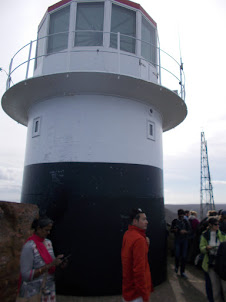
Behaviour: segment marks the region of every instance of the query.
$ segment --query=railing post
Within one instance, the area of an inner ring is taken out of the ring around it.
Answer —
[[[32,40],[30,43],[29,53],[28,57],[28,61],[27,66],[26,75],[25,79],[29,78],[28,77],[29,68],[30,62],[31,53],[32,47]]]
[[[160,86],[162,84],[161,81],[161,63],[160,50],[160,44],[159,46],[159,80]]]
[[[120,76],[120,32],[118,32],[117,35],[117,43],[118,57],[118,73]]]
[[[180,58],[180,64],[181,62],[180,67],[180,78],[181,92],[181,97],[184,101],[183,92],[183,82],[182,75],[183,67],[182,58]]]
[[[6,90],[10,88],[11,80],[11,72],[13,60],[13,57],[10,62],[8,76],[6,84]]]

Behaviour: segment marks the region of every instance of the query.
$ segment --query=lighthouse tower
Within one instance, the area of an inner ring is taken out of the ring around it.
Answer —
[[[2,107],[10,117],[27,127],[27,141],[21,202],[37,204],[41,211],[55,220],[52,239],[56,253],[72,254],[68,267],[57,276],[57,290],[59,294],[76,295],[108,295],[121,294],[121,265],[120,254],[122,237],[127,227],[127,216],[132,208],[142,208],[147,215],[149,222],[147,235],[150,239],[150,253],[149,258],[154,284],[160,284],[166,277],[166,256],[163,181],[162,133],[173,128],[182,122],[188,113],[183,99],[183,95],[161,85],[161,71],[157,29],[157,24],[139,4],[126,0],[64,0],[48,8],[38,28],[38,37],[36,43],[36,51],[34,59],[30,50],[27,60],[17,68],[13,68],[14,58],[11,62],[7,89],[2,99]],[[23,64],[27,66],[25,79],[12,86],[10,81]],[[29,69],[34,61],[34,75],[29,77]],[[180,65],[177,70],[183,71]]]

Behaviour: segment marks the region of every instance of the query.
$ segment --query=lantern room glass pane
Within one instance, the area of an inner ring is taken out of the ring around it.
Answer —
[[[97,2],[95,3],[77,3],[77,10],[75,40],[75,46],[103,46],[103,34],[104,12],[104,3]]]
[[[68,7],[63,8],[58,11],[57,11],[50,15],[49,37],[48,42],[48,53],[51,53],[59,51],[68,48],[68,40],[69,22],[70,10],[70,6],[66,6]]]
[[[136,12],[117,5],[112,4],[111,28],[111,32],[110,47],[115,48],[117,48],[117,34],[119,31],[120,35],[120,49],[131,53],[135,53],[136,37]]]
[[[156,53],[157,55],[156,48],[156,31],[154,27],[143,17],[142,18],[142,33],[141,37],[142,41],[141,46],[141,54],[146,60],[150,62],[154,65],[156,64]]]

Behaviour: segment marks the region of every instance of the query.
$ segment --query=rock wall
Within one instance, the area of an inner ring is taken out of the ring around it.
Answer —
[[[17,287],[19,275],[19,262],[21,250],[23,245],[25,241],[32,233],[31,226],[32,222],[38,215],[38,207],[34,205],[0,201],[0,302],[15,302],[16,298]]]

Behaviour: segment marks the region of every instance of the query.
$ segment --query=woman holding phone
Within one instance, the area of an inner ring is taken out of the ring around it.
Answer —
[[[32,224],[32,229],[34,229],[34,234],[27,240],[22,249],[20,261],[20,274],[18,302],[20,298],[29,298],[34,297],[39,294],[41,294],[41,301],[50,302],[56,302],[54,275],[56,266],[60,265],[63,261],[64,255],[60,255],[55,258],[55,257],[51,241],[46,238],[49,234],[51,230],[53,225],[53,221],[47,217],[44,217],[39,219],[35,219]]]

